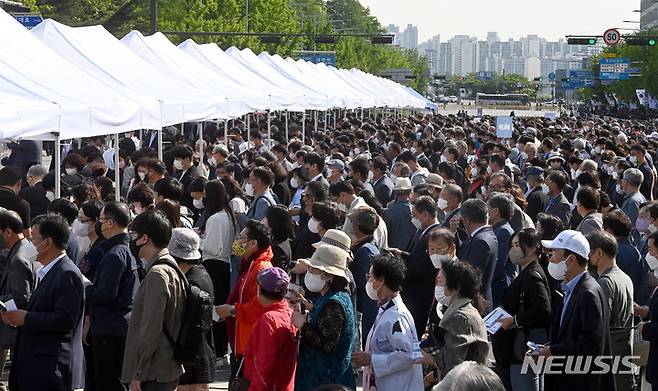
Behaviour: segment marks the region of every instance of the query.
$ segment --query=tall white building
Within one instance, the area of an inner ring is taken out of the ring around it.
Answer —
[[[487,71],[499,74],[520,74],[531,80],[538,77],[542,77],[546,79],[549,74],[559,69],[579,69],[582,65],[581,59],[601,52],[603,46],[581,46],[569,45],[562,39],[556,42],[550,42],[536,35],[529,35],[518,40],[510,39],[501,41],[497,32],[489,32],[485,40],[481,40],[465,35],[458,35],[453,37],[445,42],[438,42],[438,48],[431,59],[432,72],[441,75],[465,75],[476,72]],[[436,50],[428,42],[421,46],[425,49]]]
[[[642,0],[641,3],[640,29],[644,30],[655,29],[658,25],[658,3],[654,0]]]
[[[414,25],[408,24],[404,31],[401,31],[399,27],[391,24],[387,26],[387,34],[394,34],[395,36],[393,44],[401,47],[409,49],[414,49],[418,47],[418,28]]]

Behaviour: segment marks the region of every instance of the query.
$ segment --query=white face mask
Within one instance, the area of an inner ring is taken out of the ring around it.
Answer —
[[[437,207],[442,210],[448,207],[448,201],[443,198],[439,198],[437,201]]]
[[[556,280],[560,281],[564,280],[566,273],[567,270],[566,259],[558,263],[549,262],[548,267],[549,274]]]
[[[527,160],[528,158],[528,154],[524,152],[522,152],[521,155],[521,159],[523,160]]]
[[[445,155],[441,155],[440,160],[441,163],[446,162],[447,162],[448,159],[447,158]]]
[[[448,254],[432,254],[431,256],[430,254],[430,259],[433,265],[436,269],[440,269],[443,263],[453,258]]]
[[[46,198],[51,202],[55,199],[55,195],[54,192],[50,191],[47,191],[46,194]]]
[[[557,162],[551,162],[550,165],[553,170],[559,170],[561,168],[561,164],[558,160]]]
[[[79,171],[75,168],[66,168],[65,171],[67,175],[73,175],[77,173]]]
[[[375,301],[378,301],[379,297],[378,299],[377,289],[375,289],[373,283],[369,281],[367,281],[365,286],[366,292],[369,298]]]
[[[203,209],[204,207],[203,199],[201,198],[199,199],[193,199],[193,206],[197,209]]]
[[[300,185],[296,177],[292,177],[290,180],[290,186],[295,189],[297,189],[301,186]]]
[[[489,166],[487,166],[487,174],[489,174],[489,175],[493,173],[493,171],[491,167]]]
[[[630,163],[634,164],[632,165],[637,165],[637,157],[635,156],[631,156],[629,159]]]
[[[309,231],[315,234],[318,234],[319,232],[319,221],[312,217],[310,218],[307,224]]]
[[[214,156],[209,159],[208,160],[208,164],[212,167],[216,167],[217,165],[216,158],[215,160]]]
[[[614,171],[610,174],[614,180],[617,180],[618,179],[618,175],[619,176],[617,171]]]
[[[314,292],[319,292],[322,290],[326,283],[321,277],[320,275],[316,275],[309,272],[307,272],[304,278],[304,282],[309,291]]]
[[[435,286],[434,295],[437,302],[441,304],[446,306],[449,305],[450,301],[450,297],[445,295],[445,287],[441,286]],[[438,309],[439,305],[438,307],[437,305],[437,311]]]
[[[649,225],[647,229],[648,229],[649,233],[652,234],[658,230],[658,229],[653,223]]]
[[[624,194],[622,187],[620,184],[617,184],[615,189],[618,194]]]
[[[142,182],[143,181],[144,181],[146,177],[146,173],[144,172],[138,171],[138,176]]]
[[[422,225],[422,223],[419,219],[415,218],[412,218],[411,222],[416,228],[420,229]]]
[[[82,237],[83,236],[87,236],[88,230],[88,225],[81,222],[80,221],[80,220],[76,218],[73,223],[71,228],[72,232],[74,235]]]
[[[546,184],[542,184],[542,192],[545,194],[549,194],[550,189],[549,188]]]
[[[246,195],[252,197],[254,196],[254,189],[252,184],[248,182],[244,185],[244,190]]]
[[[183,164],[182,160],[176,159],[175,161],[174,159],[173,165],[176,170],[182,170],[183,168]]]
[[[372,171],[369,171],[368,174],[367,180],[368,182],[372,181],[373,177],[374,176]]]
[[[523,254],[523,250],[519,247],[514,247],[509,250],[509,256],[510,260],[514,265],[518,265],[522,264],[525,259],[525,255]]]
[[[348,211],[348,207],[342,203],[340,202],[338,202],[337,205],[337,207],[341,212],[346,213]]]
[[[243,159],[242,164],[244,168],[245,166],[245,168],[249,166],[249,161],[245,159]]]
[[[478,173],[478,172],[477,168],[473,168],[471,171],[471,176],[473,177],[477,177]]]

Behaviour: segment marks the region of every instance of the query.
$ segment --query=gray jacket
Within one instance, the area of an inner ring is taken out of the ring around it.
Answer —
[[[475,361],[481,364],[486,364],[487,357],[489,352],[489,346],[487,338],[487,332],[482,317],[472,304],[470,299],[459,297],[455,297],[448,307],[439,325],[445,332],[445,344],[434,357],[437,367],[445,374],[457,365],[465,361]]]
[[[10,250],[7,256],[7,262],[5,272],[0,279],[0,300],[4,302],[13,299],[18,309],[26,309],[30,298],[36,286],[36,272],[37,268],[34,262],[31,261],[27,250],[28,241],[25,239],[20,239]],[[13,346],[15,342],[17,333],[17,329],[0,322],[0,346]]]
[[[602,230],[603,228],[602,214],[597,212],[591,213],[585,216],[578,226],[577,225],[576,231],[580,231],[583,235],[587,235],[592,232]]]
[[[554,215],[560,219],[565,227],[568,227],[571,219],[572,213],[571,206],[569,202],[562,192],[560,193],[557,199],[553,200],[549,199],[544,213]]]

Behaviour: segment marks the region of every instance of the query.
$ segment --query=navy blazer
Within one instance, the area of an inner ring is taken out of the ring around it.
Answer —
[[[576,285],[569,300],[564,316],[564,321],[560,324],[562,308],[554,316],[551,332],[551,340],[549,344],[552,355],[557,356],[611,356],[609,325],[609,308],[607,299],[602,289],[589,273],[585,273]],[[612,390],[616,388],[613,374],[605,375],[590,373],[584,375],[574,374],[546,375],[546,390],[574,391],[591,390]]]
[[[498,258],[498,241],[491,226],[486,226],[481,229],[471,238],[467,240],[458,253],[458,257],[461,261],[468,262],[482,273],[482,286],[480,291],[488,303],[492,303],[492,284],[494,273]]]
[[[492,227],[498,242],[498,254],[492,282],[492,296],[494,308],[501,304],[504,292],[511,283],[515,276],[518,268],[508,258],[511,238],[514,232],[508,221],[501,221]]]
[[[383,218],[386,224],[388,232],[388,243],[389,247],[405,250],[409,248],[417,229],[411,221],[411,205],[409,200],[397,200],[394,204],[385,210],[384,209]]]
[[[438,271],[433,265],[428,254],[428,239],[429,233],[440,226],[438,223],[427,228],[425,233],[421,236],[421,230],[415,235],[413,243],[408,253],[403,252],[402,255],[407,267],[407,271],[402,287],[401,295],[414,320],[417,334],[422,336],[424,333],[434,297],[434,289],[436,282],[436,276]]]
[[[80,322],[83,313],[84,299],[84,290],[81,272],[68,257],[64,256],[48,272],[38,284],[29,302],[24,326],[19,329],[15,348],[9,382],[11,390],[46,391],[72,390],[73,335]]]
[[[392,181],[388,176],[384,175],[372,185],[377,199],[381,204],[381,205],[385,206],[394,199],[393,193],[394,185]]]

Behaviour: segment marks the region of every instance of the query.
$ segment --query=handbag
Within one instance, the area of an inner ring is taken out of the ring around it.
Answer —
[[[250,387],[250,383],[248,379],[242,376],[242,372],[244,361],[244,357],[240,360],[240,364],[237,370],[235,378],[231,382],[228,389],[230,391],[248,391],[249,387]]]
[[[525,356],[528,349],[527,346],[527,329],[523,328],[514,328],[514,336],[512,354],[514,360],[518,362],[522,362]],[[524,294],[522,291],[520,298],[520,302],[519,309],[517,313],[522,313],[524,310]]]

